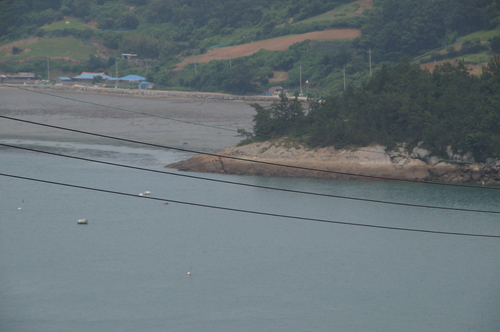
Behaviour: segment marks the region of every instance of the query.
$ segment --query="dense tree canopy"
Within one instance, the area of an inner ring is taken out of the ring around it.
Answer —
[[[443,153],[449,145],[456,151],[471,151],[477,160],[482,161],[489,157],[496,158],[500,157],[500,56],[496,55],[484,69],[484,74],[480,77],[469,75],[468,70],[461,61],[456,64],[446,63],[436,67],[432,73],[425,70],[407,60],[395,66],[384,66],[366,85],[359,89],[348,89],[343,95],[331,96],[312,103],[310,112],[306,115],[294,117],[294,121],[279,116],[281,108],[290,108],[290,102],[286,99],[267,109],[255,104],[256,111],[254,133],[257,137],[279,137],[283,136],[302,137],[312,146],[363,146],[376,143],[392,148],[401,143],[406,143],[410,148],[423,140],[425,146],[437,154]]]
[[[500,15],[500,9],[497,4],[497,0],[440,0],[426,1],[404,0],[382,0],[373,13],[368,23],[363,27],[361,44],[373,47],[375,59],[386,60],[397,60],[406,55],[416,55],[436,48],[454,43],[458,36],[467,34],[483,28],[494,28],[500,23],[494,20]]]

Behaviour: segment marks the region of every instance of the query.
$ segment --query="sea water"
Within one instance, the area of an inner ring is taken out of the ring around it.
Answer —
[[[5,140],[1,142],[40,150],[172,173],[163,174],[0,147],[0,173],[53,182],[57,184],[0,176],[0,331],[30,332],[85,331],[214,331],[500,331],[500,239],[399,231],[340,224],[347,223],[464,233],[500,235],[500,220],[497,214],[465,212],[401,206],[291,193],[219,183],[183,177],[187,175],[326,194],[415,204],[499,211],[500,192],[495,190],[374,181],[335,181],[187,173],[162,168],[166,164],[186,158],[181,152],[127,146]],[[77,219],[88,218],[88,225],[77,225]],[[248,212],[261,212],[283,216],[260,215]],[[139,196],[146,191],[152,195]]]

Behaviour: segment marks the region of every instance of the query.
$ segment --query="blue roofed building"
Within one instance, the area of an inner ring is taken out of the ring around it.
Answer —
[[[71,85],[73,82],[71,78],[69,77],[57,77],[56,80],[56,84],[61,85]]]
[[[72,78],[72,80],[77,82],[91,84],[93,79],[97,76],[102,76],[103,80],[110,81],[114,81],[117,79],[115,78],[107,75],[103,72],[82,72],[81,74]]]
[[[146,80],[146,78],[136,75],[129,75],[119,78],[119,81],[133,83],[138,83],[138,82]]]
[[[106,75],[104,72],[82,72],[80,75],[76,76],[71,79],[73,83],[83,84],[88,85],[92,84],[94,77],[98,76],[102,77],[103,81],[103,85],[111,85],[125,87],[130,88],[133,84],[133,86],[137,87],[137,84],[147,79],[143,77],[138,75],[128,75],[123,77],[117,78]]]

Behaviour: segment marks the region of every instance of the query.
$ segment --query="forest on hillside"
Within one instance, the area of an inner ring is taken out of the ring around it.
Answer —
[[[159,88],[169,88],[236,93],[259,93],[268,89],[272,71],[287,71],[289,79],[279,84],[287,88],[297,88],[300,70],[310,83],[308,87],[322,95],[342,92],[342,67],[346,70],[351,84],[357,88],[368,80],[370,48],[374,69],[385,62],[399,62],[403,56],[415,56],[449,44],[459,36],[482,29],[493,29],[500,24],[500,0],[374,0],[374,8],[352,18],[339,17],[333,21],[307,21],[307,19],[326,12],[353,0],[285,0],[278,2],[257,0],[0,0],[0,42],[4,43],[31,36],[46,37],[72,36],[84,40],[97,40],[116,53],[136,53],[142,59],[148,59],[151,69],[139,68],[119,63],[123,74],[137,74],[145,77]],[[174,72],[173,68],[182,58],[207,52],[211,47],[240,44],[280,36],[322,30],[332,28],[360,28],[362,36],[349,42],[334,42],[322,41],[298,45],[287,51],[259,53],[243,59],[235,59],[229,68],[227,61],[215,61],[188,67],[181,72]],[[77,72],[81,70],[114,72],[115,57],[106,58],[92,57],[83,65],[53,64],[54,70]],[[86,22],[95,22],[98,29],[74,29],[44,30],[43,26],[65,17],[77,17]],[[44,76],[43,63],[2,62],[0,70],[34,71]],[[488,49],[490,44],[481,44],[480,47]]]
[[[483,69],[483,74],[479,77],[470,74],[462,62],[455,65],[450,63],[436,66],[432,72],[422,69],[407,58],[395,66],[383,66],[366,85],[358,89],[349,89],[343,94],[312,101],[310,110],[306,113],[299,99],[282,96],[281,100],[268,107],[252,104],[256,110],[253,133],[241,133],[248,138],[243,143],[273,138],[286,137],[307,143],[310,147],[325,146],[333,146],[345,148],[381,144],[392,150],[404,143],[409,151],[418,145],[428,149],[435,155],[445,157],[447,146],[459,153],[472,152],[476,161],[481,162],[500,158],[500,55],[496,55]]]

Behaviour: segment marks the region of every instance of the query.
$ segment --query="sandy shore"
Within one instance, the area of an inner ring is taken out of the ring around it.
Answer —
[[[253,101],[209,99],[198,99],[186,97],[168,97],[124,95],[97,93],[90,91],[77,91],[37,89],[30,91],[2,87],[0,91],[0,115],[68,128],[128,139],[204,152],[217,152],[238,144],[242,138],[237,135],[237,128],[252,130],[254,110],[249,104]],[[23,123],[5,119],[0,120],[0,139],[13,139],[59,141],[87,142],[95,144],[124,144],[111,140]]]
[[[269,142],[257,143],[241,147],[235,147],[243,139],[236,134],[239,127],[251,132],[255,111],[249,104],[253,101],[201,98],[120,95],[87,91],[77,91],[39,90],[27,91],[14,88],[0,88],[0,114],[20,119],[132,140],[176,148],[193,150],[193,158],[166,166],[189,171],[291,177],[334,178],[352,178],[341,173],[362,174],[377,177],[454,182],[500,183],[500,164],[491,165],[471,164],[430,163],[414,157],[409,153],[405,156],[392,156],[385,153],[384,148],[379,146],[363,148],[355,151],[326,148],[310,150],[292,148]],[[36,140],[126,145],[134,144],[8,120],[0,119],[0,139]],[[335,171],[331,173],[266,165],[200,154],[205,152],[218,155],[308,168]]]

